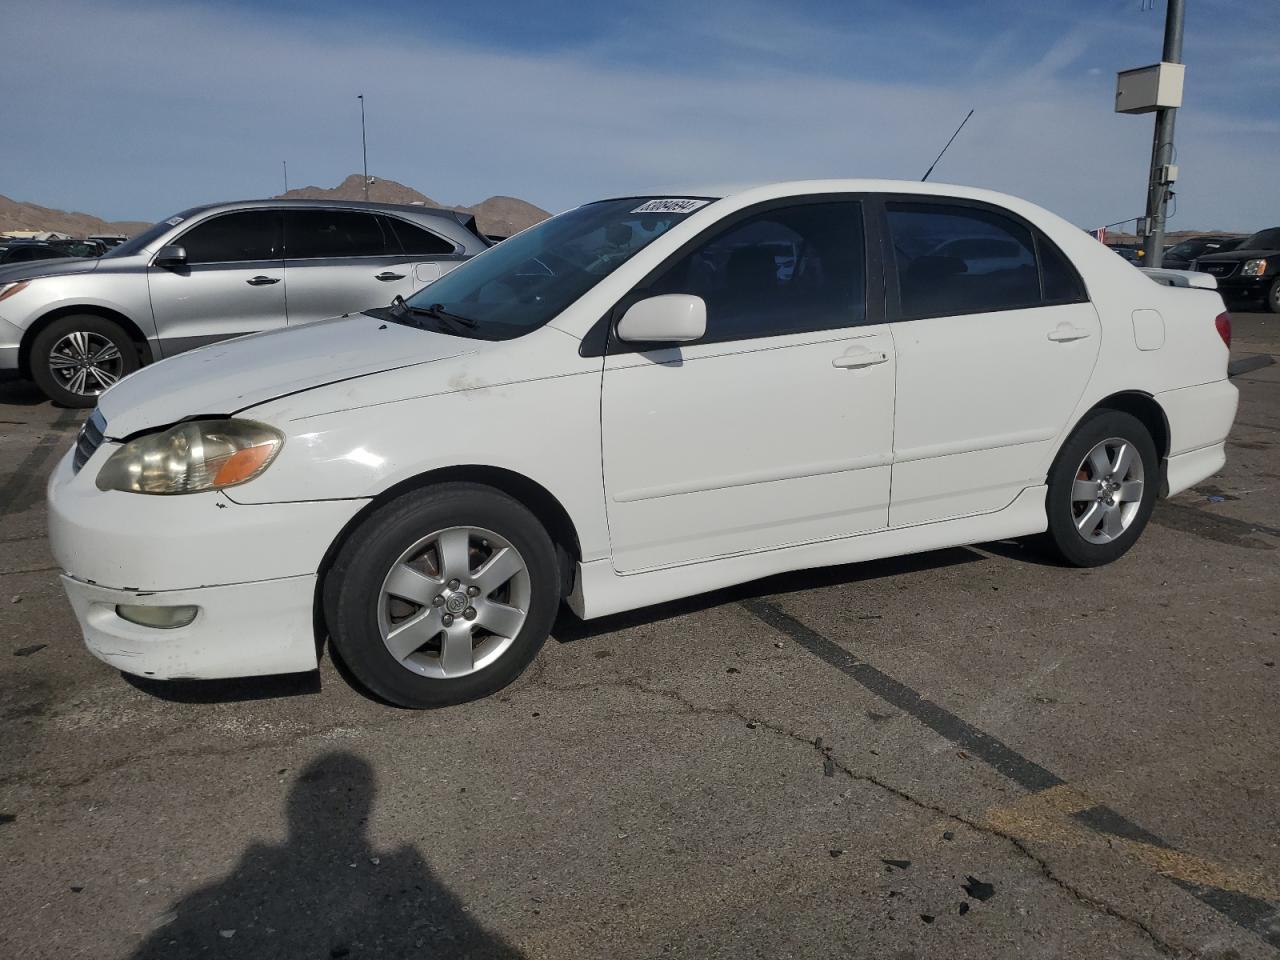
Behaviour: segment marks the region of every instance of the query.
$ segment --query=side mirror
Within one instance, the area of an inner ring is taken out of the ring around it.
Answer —
[[[176,244],[168,244],[159,249],[154,261],[157,266],[177,266],[185,264],[187,260],[187,254],[183,246]]]
[[[630,342],[686,342],[700,339],[706,333],[706,305],[701,297],[683,294],[669,294],[648,298],[634,303],[626,312],[618,324],[617,332],[620,339]]]

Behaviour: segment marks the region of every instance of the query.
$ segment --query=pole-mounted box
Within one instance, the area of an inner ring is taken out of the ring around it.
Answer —
[[[1162,62],[1154,65],[1118,72],[1117,77],[1115,111],[1122,113],[1145,113],[1165,108],[1176,108],[1182,105],[1185,65],[1180,63]]]

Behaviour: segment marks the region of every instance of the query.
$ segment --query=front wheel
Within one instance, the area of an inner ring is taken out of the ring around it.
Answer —
[[[383,506],[350,535],[325,580],[323,600],[331,642],[344,663],[364,686],[390,703],[413,708],[439,707],[468,701],[496,692],[519,676],[536,655],[549,633],[561,598],[557,556],[552,541],[537,519],[521,504],[497,490],[477,484],[450,483],[407,494]]]
[[[1119,411],[1097,410],[1085,418],[1065,443],[1049,473],[1046,506],[1048,519],[1047,544],[1060,559],[1073,566],[1090,567],[1110,563],[1129,551],[1150,518],[1158,490],[1158,454],[1149,431],[1135,416]]]
[[[1280,276],[1276,277],[1271,286],[1267,299],[1267,305],[1271,312],[1280,314]]]
[[[29,360],[31,377],[44,394],[60,406],[78,408],[94,407],[100,394],[119,380],[138,369],[140,361],[138,351],[128,334],[118,323],[103,317],[85,314],[58,318],[38,333],[33,342]]]

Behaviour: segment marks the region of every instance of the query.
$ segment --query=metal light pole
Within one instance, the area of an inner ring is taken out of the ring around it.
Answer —
[[[1148,229],[1144,242],[1144,264],[1153,267],[1161,267],[1166,223],[1167,207],[1171,183],[1167,173],[1174,156],[1173,147],[1176,106],[1156,109],[1146,211]],[[1162,61],[1168,63],[1182,63],[1185,5],[1184,0],[1168,0],[1165,25]]]
[[[362,148],[363,164],[363,189],[365,202],[369,200],[369,182],[367,162],[367,146],[365,124],[364,95],[357,95],[360,102],[361,114]]]
[[[287,165],[287,160],[282,160],[284,190],[284,194],[288,192]]]

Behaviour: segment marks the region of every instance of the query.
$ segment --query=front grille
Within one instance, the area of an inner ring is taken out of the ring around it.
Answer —
[[[1238,268],[1238,263],[1234,262],[1202,262],[1197,264],[1196,270],[1221,278],[1229,276]]]
[[[73,471],[78,472],[102,443],[105,435],[106,422],[99,409],[95,409],[83,426],[78,434],[73,461]]]

